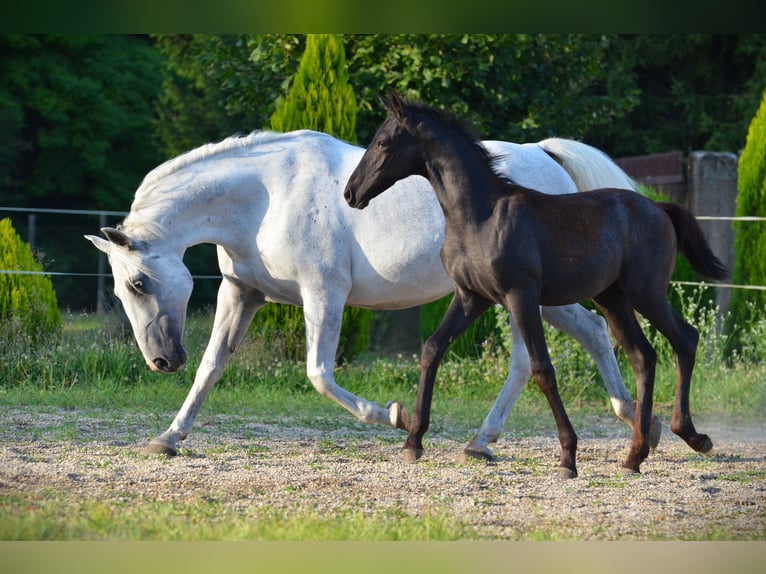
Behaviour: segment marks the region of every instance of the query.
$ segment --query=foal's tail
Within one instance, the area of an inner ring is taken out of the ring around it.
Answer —
[[[678,241],[678,248],[687,259],[694,270],[704,277],[716,280],[726,279],[729,275],[727,268],[712,251],[700,227],[692,213],[679,205],[672,203],[657,202],[670,218],[675,229]]]

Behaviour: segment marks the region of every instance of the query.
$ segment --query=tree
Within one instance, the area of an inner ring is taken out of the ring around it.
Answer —
[[[279,102],[271,120],[271,128],[278,131],[288,131],[296,129],[311,129],[331,134],[343,140],[351,142],[356,142],[356,104],[353,87],[349,86],[342,40],[338,35],[318,34],[307,36],[305,52],[286,98]]]
[[[766,90],[763,90],[760,105],[749,126],[745,147],[739,159],[738,170],[738,190],[736,212],[736,216],[766,216]],[[732,275],[733,284],[766,285],[766,228],[762,223],[742,222],[735,222],[735,263]],[[763,317],[766,306],[766,292],[735,289],[732,293],[725,329],[730,336],[727,353],[741,349],[747,335],[743,330],[755,320]]]
[[[589,128],[586,134],[587,141],[615,156],[636,155],[680,150],[685,152],[699,150],[738,152],[744,146],[748,123],[758,106],[762,89],[766,81],[766,35],[695,35],[691,34],[645,35],[617,37],[605,51],[606,64],[611,71],[607,79],[608,93],[635,92],[638,96],[637,104],[622,117],[606,125]]]
[[[4,206],[117,210],[127,210],[134,191],[147,171],[159,163],[161,157],[153,144],[154,100],[159,94],[161,57],[146,37],[107,35],[92,36],[72,35],[0,35],[0,197]],[[35,247],[46,254],[46,259],[55,261],[57,270],[86,270],[95,268],[95,258],[82,239],[83,234],[93,232],[99,220],[40,216]],[[82,278],[55,277],[54,281],[60,305],[76,309],[86,308],[94,302],[95,284],[92,294],[83,289]],[[23,231],[22,219],[17,219],[17,229]]]
[[[355,141],[356,104],[353,90],[348,82],[342,38],[336,35],[307,35],[306,48],[288,93],[279,103],[271,118],[272,128],[279,131],[290,131],[298,129],[312,129],[325,132],[347,141]],[[339,362],[350,360],[369,345],[369,329],[372,312],[366,309],[346,307],[343,313],[343,322],[337,356]],[[259,312],[254,323],[257,329],[267,332],[279,329],[293,334],[303,332],[304,316],[301,308],[287,306],[272,306]],[[305,337],[284,340],[289,355],[300,355],[305,348]]]

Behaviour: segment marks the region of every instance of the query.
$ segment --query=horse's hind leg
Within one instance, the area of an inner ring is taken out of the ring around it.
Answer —
[[[674,407],[671,423],[671,430],[680,437],[695,451],[708,455],[712,454],[713,444],[710,438],[705,434],[698,433],[692,421],[689,399],[691,379],[696,357],[696,352],[699,336],[698,330],[688,323],[674,311],[667,300],[663,297],[660,303],[653,307],[637,308],[669,341],[676,355],[678,371]]]
[[[652,411],[656,361],[656,353],[640,328],[633,309],[624,294],[616,288],[611,288],[593,300],[604,314],[613,334],[628,356],[636,379],[637,395],[637,405],[630,451],[623,467],[626,471],[640,473],[640,463],[647,458],[650,449],[648,440]]]
[[[423,347],[420,364],[421,372],[416,404],[412,414],[409,434],[403,446],[403,457],[406,462],[414,462],[423,455],[422,439],[428,429],[430,422],[430,413],[434,384],[437,371],[444,354],[452,341],[467,329],[473,321],[489,308],[492,302],[468,292],[464,292],[458,287],[443,318],[436,330],[427,340]]]
[[[336,383],[334,376],[335,359],[341,331],[344,301],[338,292],[334,298],[328,293],[303,293],[307,351],[306,362],[307,375],[317,393],[340,405],[356,417],[359,421],[370,424],[380,424],[408,430],[409,422],[406,412],[399,403],[393,402],[384,407],[355,395]]]
[[[465,462],[468,458],[488,460],[494,460],[494,455],[487,445],[497,441],[510,412],[532,374],[529,356],[514,320],[509,317],[509,323],[512,335],[512,342],[510,364],[507,378],[498,396],[476,435],[464,448],[458,457],[458,462]]]
[[[542,307],[542,315],[546,322],[576,339],[592,357],[602,377],[616,415],[632,428],[634,424],[636,404],[626,388],[618,366],[607,330],[605,320],[600,316],[579,305],[566,305],[555,307]],[[658,416],[652,416],[649,437],[650,446],[653,450],[658,445],[662,431],[662,424]]]

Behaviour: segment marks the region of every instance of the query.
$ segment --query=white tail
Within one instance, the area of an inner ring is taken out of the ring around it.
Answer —
[[[574,180],[579,191],[586,191],[603,188],[637,189],[637,183],[632,179],[605,153],[594,147],[575,140],[556,138],[548,138],[537,143],[560,164]]]

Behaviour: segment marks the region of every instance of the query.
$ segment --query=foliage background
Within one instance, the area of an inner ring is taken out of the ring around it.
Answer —
[[[582,139],[615,157],[667,151],[704,149],[739,152],[745,145],[746,129],[758,106],[766,79],[766,34],[515,34],[507,35],[433,34],[343,35],[348,77],[356,98],[356,140],[364,146],[385,114],[376,97],[392,88],[470,117],[485,137],[525,142],[553,135]],[[306,43],[305,35],[275,34],[197,35],[0,35],[0,206],[128,210],[134,192],[146,172],[162,161],[198,145],[270,126],[270,119],[295,78]],[[93,219],[49,218],[38,221],[37,247],[52,269],[92,273],[99,255],[80,238],[98,225]],[[52,278],[62,308],[92,309],[96,298],[86,279]],[[188,251],[186,261],[194,274],[215,274],[214,249],[200,245]],[[197,281],[192,306],[213,304],[216,281]],[[23,238],[27,232],[25,216],[10,216]]]

